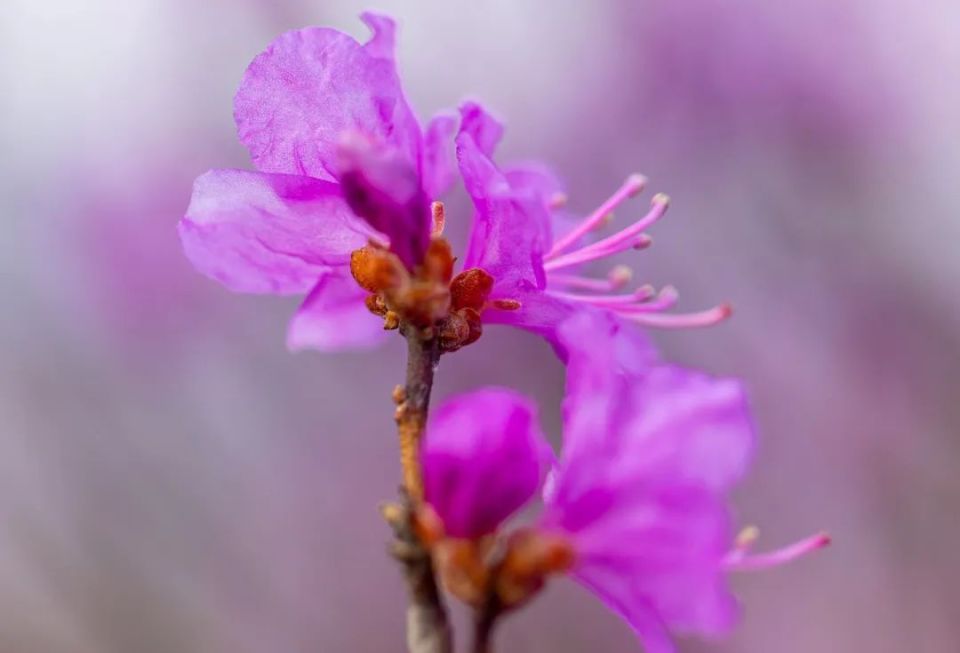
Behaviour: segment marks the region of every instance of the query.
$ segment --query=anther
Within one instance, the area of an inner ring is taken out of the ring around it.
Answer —
[[[506,311],[512,311],[519,310],[522,306],[521,301],[514,299],[495,299],[488,304],[493,308]]]
[[[656,297],[646,302],[630,307],[630,312],[641,313],[647,313],[661,311],[671,307],[676,303],[679,297],[678,291],[672,286],[669,285],[662,288],[659,293],[656,293]]]
[[[735,542],[735,548],[740,551],[746,551],[754,544],[759,537],[760,533],[759,529],[754,525],[750,525],[743,528],[737,536]]]
[[[548,208],[553,210],[558,209],[567,204],[568,198],[566,194],[562,192],[558,192],[553,194],[548,201]]]
[[[632,280],[633,276],[633,270],[629,267],[625,265],[617,265],[608,273],[608,279],[613,289],[616,289],[624,286]]]

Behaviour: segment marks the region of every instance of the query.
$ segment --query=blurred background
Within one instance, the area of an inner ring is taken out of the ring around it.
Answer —
[[[653,230],[656,246],[629,261],[646,281],[677,284],[687,310],[729,299],[738,309],[733,320],[713,330],[655,334],[667,358],[748,380],[763,438],[754,471],[735,497],[739,517],[762,528],[761,544],[772,548],[825,527],[836,538],[834,548],[788,567],[734,579],[745,608],[739,631],[724,643],[683,640],[683,651],[809,652],[944,652],[960,650],[960,291],[960,4],[943,0],[911,5],[893,0],[591,0],[321,1],[289,0],[5,0],[0,7],[0,295],[0,650],[4,653],[300,653],[402,650],[404,587],[383,549],[387,534],[374,506],[394,494],[398,473],[388,392],[400,378],[403,355],[400,339],[375,353],[288,354],[283,336],[295,299],[233,295],[193,271],[181,254],[174,226],[188,203],[193,178],[210,167],[249,167],[232,122],[232,95],[248,62],[284,29],[322,23],[365,37],[357,15],[364,8],[386,9],[401,22],[399,56],[408,94],[422,117],[467,97],[480,97],[509,124],[502,158],[544,158],[569,181],[571,207],[587,212],[635,170],[674,198],[670,216]],[[530,335],[490,328],[480,343],[442,362],[438,395],[492,383],[512,385],[541,399],[545,428],[558,437],[562,370],[547,347]],[[637,651],[629,630],[579,588],[559,580],[534,605],[508,620],[498,638],[503,652]],[[448,203],[448,225],[461,247],[470,214],[460,188]],[[619,213],[643,210],[645,199]]]

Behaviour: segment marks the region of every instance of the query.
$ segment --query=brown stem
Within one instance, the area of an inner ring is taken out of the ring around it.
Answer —
[[[410,653],[453,653],[453,640],[445,606],[436,581],[431,555],[418,538],[415,526],[416,510],[423,498],[422,472],[419,461],[419,449],[426,422],[435,369],[440,353],[436,339],[424,337],[417,329],[404,328],[403,332],[408,342],[408,356],[406,384],[395,392],[394,398],[397,403],[396,418],[400,440],[401,462],[403,470],[403,490],[400,504],[388,507],[385,511],[385,516],[394,529],[396,537],[393,548],[394,555],[403,565],[410,596],[410,603],[407,613],[407,645]]]
[[[492,653],[493,649],[492,643],[494,627],[501,613],[500,604],[495,595],[492,592],[485,605],[477,609],[474,615],[474,633],[472,653]]]
[[[408,356],[405,387],[395,397],[398,402],[396,417],[399,435],[401,461],[404,485],[410,497],[416,502],[423,499],[422,473],[419,461],[419,449],[427,418],[435,368],[439,360],[440,352],[437,340],[432,338],[425,340],[416,328],[404,328],[408,344]]]

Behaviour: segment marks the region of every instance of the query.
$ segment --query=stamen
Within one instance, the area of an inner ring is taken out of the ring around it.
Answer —
[[[661,289],[655,298],[651,300],[630,308],[630,313],[648,313],[661,311],[672,307],[677,301],[679,297],[678,291],[672,286],[668,285]]]
[[[547,294],[553,297],[567,301],[581,302],[597,306],[612,307],[622,307],[644,301],[649,299],[655,295],[655,289],[649,285],[645,285],[638,288],[632,293],[621,295],[583,295],[571,293],[552,291],[546,291]]]
[[[599,226],[614,209],[628,199],[639,193],[645,187],[647,180],[642,175],[634,174],[627,178],[621,187],[592,213],[585,218],[571,231],[555,242],[550,252],[545,256],[546,260],[556,257],[564,250],[575,244],[581,237]]]
[[[713,326],[730,317],[733,308],[728,304],[723,304],[701,312],[681,314],[643,313],[622,312],[623,316],[632,321],[645,326],[663,328],[689,328]]]
[[[435,201],[431,203],[432,226],[432,236],[437,237],[443,234],[445,224],[445,207],[443,202]]]
[[[632,247],[641,248],[649,246],[652,241],[648,235],[641,233],[647,228],[656,222],[664,215],[669,204],[669,197],[661,193],[654,196],[651,202],[651,209],[646,215],[631,225],[608,237],[575,251],[546,261],[543,268],[547,271],[551,271],[607,257]]]
[[[577,275],[555,274],[549,276],[549,283],[576,289],[603,292],[615,290],[622,288],[632,279],[633,273],[632,269],[624,265],[618,265],[610,271],[606,279],[596,279]]]
[[[745,555],[745,549],[736,549],[727,555],[723,562],[724,567],[730,571],[755,571],[785,564],[814,551],[828,546],[831,542],[831,536],[826,533],[820,533],[772,552],[752,555]]]

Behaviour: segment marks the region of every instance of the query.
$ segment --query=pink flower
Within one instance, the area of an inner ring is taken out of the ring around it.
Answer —
[[[197,178],[191,203],[178,228],[185,252],[198,270],[238,292],[308,295],[290,325],[288,344],[293,348],[311,347],[323,350],[372,345],[384,337],[381,323],[370,315],[363,302],[367,294],[350,276],[350,254],[372,239],[389,242],[390,249],[410,270],[423,259],[430,240],[430,200],[441,194],[453,181],[455,171],[447,149],[455,127],[455,116],[440,113],[422,130],[403,93],[394,60],[395,23],[385,16],[365,12],[361,17],[374,34],[365,45],[332,28],[310,28],[284,33],[249,65],[235,99],[235,116],[239,137],[249,150],[257,171],[213,170]]]
[[[566,199],[561,182],[544,166],[532,163],[499,169],[493,161],[493,153],[503,134],[503,126],[477,103],[467,103],[461,107],[461,126],[457,141],[457,157],[464,182],[477,210],[463,267],[483,269],[494,277],[491,300],[519,302],[518,310],[486,310],[482,316],[485,322],[509,324],[541,334],[556,344],[556,328],[565,318],[583,310],[613,313],[625,321],[645,326],[675,328],[713,325],[731,315],[727,304],[692,314],[665,314],[677,301],[677,291],[669,285],[658,292],[646,285],[618,294],[630,281],[633,272],[625,266],[615,266],[604,279],[580,275],[580,268],[592,262],[606,260],[619,253],[649,246],[652,241],[646,231],[664,216],[670,200],[663,194],[654,195],[647,213],[628,226],[602,239],[587,240],[612,217],[612,212],[644,188],[646,181],[641,175],[631,175],[614,194],[586,217],[576,219],[561,209]]]
[[[441,573],[459,596],[474,602],[486,588],[496,587],[505,606],[519,604],[540,588],[547,574],[564,572],[589,589],[632,626],[650,653],[674,651],[669,632],[726,633],[735,622],[738,608],[725,580],[731,570],[763,568],[785,562],[828,543],[823,534],[770,554],[752,555],[746,550],[756,534],[750,529],[736,543],[726,495],[748,468],[754,444],[753,428],[741,383],[732,379],[717,379],[675,366],[657,365],[635,372],[622,359],[636,333],[609,316],[583,313],[562,324],[558,336],[569,355],[567,392],[564,404],[563,452],[544,489],[544,510],[533,526],[507,534],[500,566],[486,578],[465,552],[482,561],[492,550],[489,537],[469,543],[463,541],[489,534],[526,499],[532,498],[545,447],[528,400],[508,390],[486,390],[462,396],[443,408],[443,418],[430,424],[424,444],[424,477],[444,480],[428,489],[427,500],[440,524],[432,535]],[[504,415],[523,415],[504,429]],[[482,588],[471,587],[463,578],[480,578]],[[473,452],[458,456],[437,455],[438,451]]]

